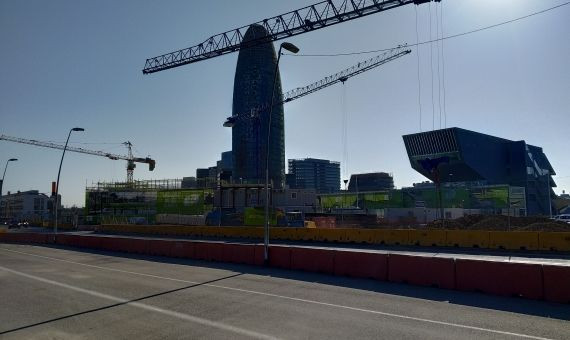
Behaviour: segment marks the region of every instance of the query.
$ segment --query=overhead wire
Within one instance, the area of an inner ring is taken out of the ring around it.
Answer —
[[[495,24],[478,28],[468,31],[447,36],[437,39],[432,39],[408,45],[410,47],[418,46],[432,43],[441,39],[442,41],[459,37],[491,29],[508,24],[529,18],[546,12],[551,11],[570,4],[570,1],[564,3],[539,11],[531,13],[527,15]],[[394,49],[395,47],[387,48],[372,50],[352,52],[328,54],[299,54],[285,53],[282,55],[297,57],[332,57],[365,54],[387,51]]]

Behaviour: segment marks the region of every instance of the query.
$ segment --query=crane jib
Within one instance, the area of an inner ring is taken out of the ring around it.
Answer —
[[[145,65],[142,72],[148,74],[212,58],[264,43],[268,41],[274,41],[297,35],[391,9],[410,4],[418,5],[430,2],[440,2],[441,0],[350,0],[326,0],[309,6],[254,23],[263,26],[269,35],[243,43],[245,32],[251,25],[245,26],[219,34],[210,37],[198,45],[146,59]]]

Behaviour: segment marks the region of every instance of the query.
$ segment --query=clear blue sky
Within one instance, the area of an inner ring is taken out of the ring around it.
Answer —
[[[262,0],[236,1],[152,1],[2,0],[0,4],[0,133],[25,138],[63,142],[70,127],[81,126],[87,131],[72,135],[72,142],[113,144],[71,144],[76,146],[125,154],[126,150],[119,143],[130,139],[138,156],[150,155],[157,160],[157,169],[151,173],[141,164],[135,171],[135,179],[179,178],[194,175],[196,168],[214,165],[221,152],[231,149],[231,129],[221,127],[224,119],[231,114],[233,82],[237,53],[149,75],[142,75],[144,59],[199,43],[211,35],[311,4],[315,0],[273,1]],[[558,193],[570,187],[570,5],[560,9],[495,29],[449,40],[444,43],[447,127],[457,126],[543,147],[557,173]],[[401,135],[419,131],[417,56],[415,51],[410,55],[349,80],[345,86],[349,122],[348,129],[348,172],[391,171],[399,188],[425,179],[410,168]],[[342,87],[338,85],[286,104],[286,158],[314,157],[342,161]],[[289,39],[308,54],[347,52],[383,48],[416,41],[414,6],[410,5]],[[449,35],[510,19],[562,3],[554,0],[443,0],[443,35]],[[12,156],[21,159],[9,167],[3,192],[34,189],[48,193],[57,173],[61,151],[0,141],[0,165]],[[65,158],[60,189],[65,205],[84,205],[84,185],[101,180],[125,180],[125,162],[69,152]],[[340,57],[282,57],[281,72],[284,90],[308,84],[374,55]],[[432,129],[432,109],[429,46],[420,48],[422,130]],[[429,5],[418,6],[420,41],[429,39]],[[434,59],[435,107],[439,118],[437,67]]]

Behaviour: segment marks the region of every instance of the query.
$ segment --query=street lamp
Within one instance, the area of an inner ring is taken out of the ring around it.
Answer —
[[[297,53],[300,49],[293,44],[286,42],[281,43],[279,48],[277,62],[275,67],[274,76],[274,81],[273,83],[271,100],[269,112],[267,135],[266,152],[265,177],[265,191],[266,195],[265,204],[265,214],[264,237],[264,263],[267,265],[269,262],[269,255],[268,251],[269,243],[269,178],[268,170],[269,166],[269,151],[272,114],[273,108],[275,87],[277,78],[278,68],[282,49],[286,50],[293,53]]]
[[[7,168],[9,162],[16,161],[18,161],[18,159],[14,158],[10,158],[12,159],[7,160],[5,167],[5,168],[2,179],[0,182],[0,210],[1,208],[1,203],[2,193],[2,189],[6,172]]]
[[[57,234],[58,220],[58,197],[59,183],[62,164],[67,146],[72,132],[75,131],[79,132],[80,131],[84,131],[84,129],[83,128],[75,127],[77,128],[72,128],[69,132],[64,148],[61,159],[58,172],[56,187],[55,198],[54,203],[55,201],[54,207],[55,211],[54,228],[54,234]]]

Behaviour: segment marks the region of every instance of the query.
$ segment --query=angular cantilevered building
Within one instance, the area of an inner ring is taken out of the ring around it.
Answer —
[[[553,194],[552,187],[557,187],[552,178],[555,172],[541,148],[527,144],[524,140],[513,141],[455,127],[402,136],[412,168],[431,180],[435,182],[446,183],[462,183],[466,185],[494,185],[501,184],[518,187],[524,187],[526,202],[526,215],[550,215]]]
[[[242,48],[239,53],[234,81],[233,104],[232,115],[236,118],[232,130],[233,172],[233,180],[245,183],[263,183],[265,179],[265,169],[267,150],[267,139],[269,116],[269,108],[271,100],[277,57],[273,44],[269,41],[252,47]],[[285,179],[284,122],[283,104],[278,104],[273,107],[272,113],[269,152],[269,180],[278,188],[283,186]],[[244,37],[242,44],[261,37],[267,36],[267,32],[263,26],[255,24],[249,27]],[[280,76],[277,69],[276,78],[274,103],[282,103],[282,92]],[[255,118],[250,114],[258,108],[266,106]]]

